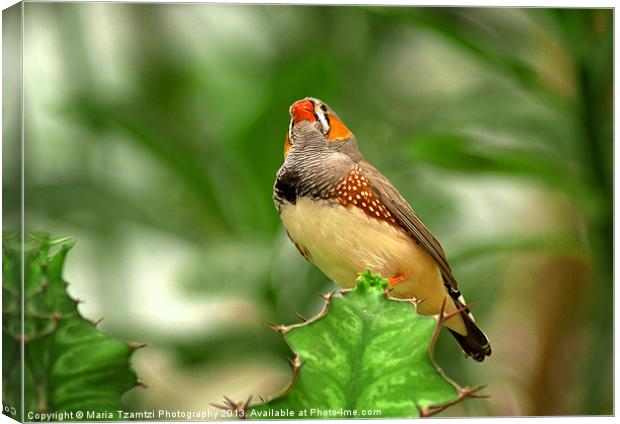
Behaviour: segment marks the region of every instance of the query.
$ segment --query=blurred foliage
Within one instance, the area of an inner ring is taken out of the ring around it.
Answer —
[[[355,289],[331,293],[320,314],[300,324],[274,327],[286,340],[295,356],[291,361],[293,372],[292,380],[282,393],[270,400],[244,410],[244,416],[251,419],[296,418],[367,418],[369,414],[377,418],[397,418],[418,417],[435,409],[442,409],[463,399],[473,391],[461,388],[446,378],[434,363],[430,355],[438,322],[435,318],[418,315],[413,304],[409,302],[391,299],[386,295],[387,281],[367,270],[359,275]],[[295,415],[277,416],[282,410]]]
[[[21,246],[14,234],[3,234],[3,404],[15,406],[18,417],[22,414],[18,394],[21,389],[22,370],[17,359],[20,354],[22,339],[24,344],[24,417],[29,420],[38,418],[29,414],[80,412],[88,411],[98,414],[105,418],[122,408],[121,395],[138,383],[129,363],[131,353],[135,348],[125,343],[108,337],[98,330],[95,323],[86,320],[78,314],[77,301],[69,297],[66,292],[67,283],[62,276],[64,264],[68,251],[74,245],[67,239],[52,239],[45,234],[28,235],[24,247],[24,311],[22,328],[21,301]],[[73,419],[81,418],[73,415]]]
[[[89,253],[73,271],[90,275],[81,288],[93,294],[95,313],[105,314],[105,330],[117,336],[141,339],[174,355],[175,375],[231,361],[246,363],[259,356],[281,357],[289,348],[261,325],[265,322],[289,322],[295,309],[308,316],[320,310],[319,294],[331,286],[322,274],[299,258],[283,233],[271,199],[271,186],[281,161],[289,104],[308,95],[326,100],[355,133],[367,158],[390,178],[443,243],[467,299],[476,303],[474,312],[493,343],[495,356],[481,367],[456,357],[453,342],[440,339],[436,355],[459,381],[486,381],[493,399],[484,405],[464,404],[450,410],[454,414],[485,415],[610,414],[612,409],[612,82],[613,12],[600,9],[359,7],[25,3],[26,221],[29,228],[74,235]],[[8,164],[2,192],[7,199],[19,197],[14,163]],[[154,405],[153,388],[128,400],[131,405]],[[213,304],[230,306],[233,319],[224,319],[223,308],[204,316]],[[178,314],[191,308],[196,314],[184,321]],[[169,280],[176,291],[163,292]],[[5,212],[8,223],[18,210]],[[563,275],[573,279],[562,285]]]

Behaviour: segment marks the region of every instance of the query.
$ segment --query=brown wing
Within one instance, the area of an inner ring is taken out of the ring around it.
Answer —
[[[412,208],[392,184],[377,170],[371,165],[366,162],[358,163],[365,172],[364,173],[371,185],[374,194],[398,222],[403,229],[408,233],[427,251],[440,267],[442,275],[446,284],[452,289],[454,294],[458,294],[458,284],[452,273],[443,248],[439,242],[431,232],[416,215]]]

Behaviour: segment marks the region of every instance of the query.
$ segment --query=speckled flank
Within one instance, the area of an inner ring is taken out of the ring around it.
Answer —
[[[372,192],[372,188],[368,180],[362,173],[362,169],[356,164],[341,182],[340,182],[329,192],[328,197],[337,199],[342,206],[350,206],[357,207],[370,217],[387,222],[394,225],[398,225],[396,221],[392,215],[380,201],[376,198]]]

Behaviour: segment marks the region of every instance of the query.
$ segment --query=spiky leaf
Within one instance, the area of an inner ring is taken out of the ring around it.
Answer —
[[[360,275],[356,289],[338,292],[329,298],[322,313],[317,317],[303,324],[275,327],[282,333],[296,356],[292,362],[294,375],[292,382],[282,394],[265,403],[248,408],[244,411],[246,418],[275,418],[416,417],[423,411],[432,411],[436,405],[444,405],[460,399],[466,391],[446,379],[430,358],[429,349],[438,320],[431,317],[417,315],[413,302],[394,300],[385,295],[386,281],[367,272]]]
[[[66,239],[51,240],[47,235],[29,235],[24,246],[24,322],[22,335],[20,287],[20,261],[21,249],[15,238],[5,234],[3,243],[3,404],[13,407],[13,419],[21,416],[20,401],[20,375],[21,371],[20,340],[24,339],[24,398],[25,418],[34,413],[51,412],[74,412],[73,416],[64,414],[63,419],[80,419],[75,413],[89,411],[116,414],[122,407],[120,395],[137,384],[136,376],[129,364],[133,348],[126,343],[108,337],[99,331],[94,323],[84,319],[78,313],[77,302],[68,295],[62,273],[67,253],[73,245]],[[106,413],[89,419],[110,418]]]

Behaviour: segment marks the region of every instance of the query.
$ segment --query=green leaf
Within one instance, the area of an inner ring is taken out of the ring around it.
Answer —
[[[476,58],[482,63],[521,84],[524,88],[540,90],[542,86],[533,66],[517,54],[519,45],[510,39],[511,35],[508,29],[495,19],[484,18],[478,13],[457,8],[444,9],[428,8],[421,7],[404,9],[389,7],[365,7],[368,12],[383,16],[390,21],[425,28],[442,36],[449,42],[462,50],[464,55]],[[503,43],[495,43],[495,38],[487,35],[491,32],[503,31]],[[528,33],[518,32],[512,35],[513,39],[522,39]]]
[[[501,173],[526,176],[531,176],[550,183],[560,184],[561,180],[572,176],[572,171],[558,161],[557,158],[547,157],[541,152],[532,152],[528,150],[513,147],[498,145],[491,145],[464,135],[456,134],[437,133],[417,136],[411,140],[410,150],[416,158],[444,168],[462,172],[479,173]]]
[[[466,135],[446,133],[420,135],[412,138],[409,150],[414,158],[432,165],[460,173],[476,175],[495,174],[527,180],[540,185],[560,190],[574,199],[578,205],[585,208],[591,216],[598,216],[601,212],[601,194],[598,188],[586,183],[580,172],[578,164],[569,162],[560,156],[555,156],[543,151],[533,151],[519,147],[487,143]]]
[[[22,335],[19,272],[21,247],[15,238],[7,235],[3,240],[3,403],[15,408],[16,416],[21,416],[19,397],[21,362],[18,354],[22,337],[24,344],[24,391],[25,419],[33,420],[31,414],[57,412],[62,413],[93,411],[106,414],[95,417],[81,417],[88,420],[116,417],[117,411],[122,409],[121,394],[138,384],[136,376],[130,365],[130,357],[135,347],[124,342],[110,338],[97,330],[96,324],[81,317],[77,309],[78,302],[68,296],[62,274],[66,257],[73,244],[66,239],[51,240],[47,235],[33,234],[28,236],[24,246],[24,322]],[[75,415],[64,415],[64,420],[81,418]]]
[[[482,240],[464,247],[450,254],[450,260],[453,266],[470,263],[476,259],[509,253],[522,252],[560,252],[570,254],[584,254],[588,251],[583,236],[576,232],[548,232],[533,235],[525,234],[513,234],[509,233],[492,239]]]
[[[264,403],[247,408],[242,412],[250,419],[296,418],[320,418],[415,417],[438,410],[461,399],[466,390],[446,379],[429,354],[438,324],[435,318],[416,314],[414,302],[391,299],[384,293],[388,282],[368,271],[361,274],[355,289],[340,291],[329,296],[322,313],[312,320],[296,325],[274,327],[283,335],[296,356],[293,362],[293,381],[281,394]]]

